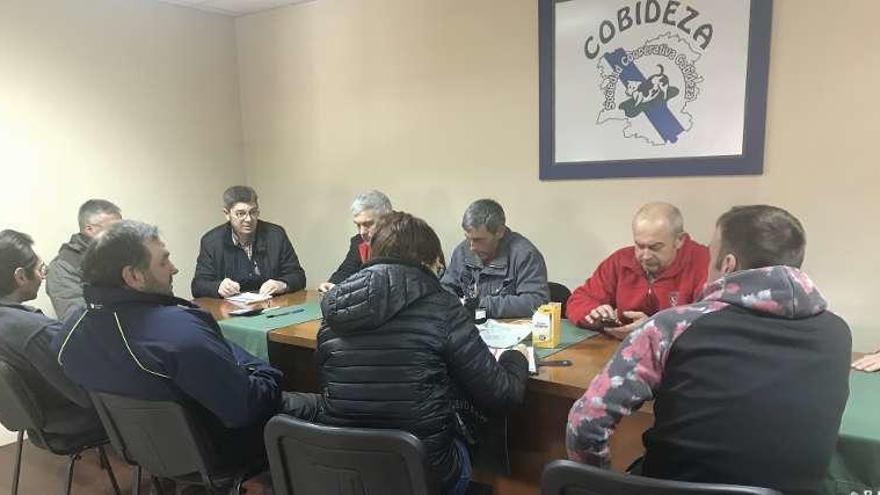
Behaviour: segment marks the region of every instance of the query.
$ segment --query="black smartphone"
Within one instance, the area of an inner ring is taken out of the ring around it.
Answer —
[[[541,366],[566,367],[572,365],[572,361],[568,360],[544,360],[537,362],[537,366]]]

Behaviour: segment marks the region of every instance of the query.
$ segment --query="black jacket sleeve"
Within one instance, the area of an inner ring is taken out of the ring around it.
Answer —
[[[219,286],[223,279],[222,274],[222,268],[220,265],[220,260],[215,259],[216,255],[215,249],[211,245],[208,235],[204,235],[200,242],[200,249],[197,261],[194,277],[191,284],[191,290],[193,298],[204,297],[219,297]]]
[[[282,230],[282,235],[278,273],[271,277],[271,278],[285,282],[288,288],[288,292],[295,292],[304,289],[306,285],[306,277],[304,269],[300,265],[297,255],[286,233]]]
[[[480,337],[478,331],[461,305],[455,304],[450,306],[450,321],[451,329],[446,347],[447,357],[451,373],[458,383],[462,385],[471,401],[482,410],[494,413],[503,413],[523,401],[528,375],[528,361],[519,351],[506,351],[497,362]]]
[[[359,271],[362,266],[359,250],[359,245],[361,241],[360,236],[354,236],[350,241],[350,246],[346,257],[329,279],[329,283],[337,284],[343,281],[355,273]]]

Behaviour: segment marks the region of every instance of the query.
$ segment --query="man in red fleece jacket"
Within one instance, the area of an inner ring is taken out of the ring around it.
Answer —
[[[683,218],[677,207],[667,203],[656,202],[646,204],[639,209],[632,222],[633,240],[634,245],[619,249],[602,262],[585,284],[575,290],[567,302],[566,317],[580,327],[605,331],[616,338],[622,339],[643,320],[661,310],[674,306],[687,304],[698,300],[706,281],[709,256],[708,248],[692,240],[684,231]]]

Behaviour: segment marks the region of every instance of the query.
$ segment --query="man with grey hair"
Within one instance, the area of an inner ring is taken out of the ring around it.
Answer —
[[[602,262],[585,284],[575,290],[567,302],[566,316],[573,323],[581,327],[604,331],[621,340],[645,319],[661,310],[674,306],[689,304],[698,300],[706,280],[709,255],[708,248],[692,240],[684,230],[683,218],[678,208],[668,203],[652,202],[643,206],[637,211],[632,222],[633,245],[618,250]]]
[[[201,239],[195,274],[191,284],[192,297],[230,297],[242,292],[257,291],[262,294],[275,295],[302,290],[306,284],[306,276],[287,233],[281,226],[261,220],[257,194],[253,188],[246,186],[232,186],[225,191],[223,196],[224,206],[223,211],[227,222],[208,231]]]
[[[351,206],[354,223],[357,229],[357,234],[350,239],[350,245],[347,255],[336,271],[332,274],[327,282],[321,283],[318,287],[318,292],[327,292],[337,284],[360,270],[365,262],[370,258],[370,242],[375,229],[376,222],[383,216],[392,211],[392,205],[388,197],[379,190],[370,190],[358,194]]]
[[[547,268],[543,257],[536,247],[522,235],[509,229],[506,225],[506,217],[500,204],[490,199],[481,199],[472,203],[465,211],[461,224],[466,238],[454,249],[447,269],[441,280],[442,287],[460,297],[463,304],[477,311],[485,310],[486,317],[493,318],[529,317],[541,305],[549,302],[549,290],[547,280]]]
[[[81,205],[78,215],[79,232],[71,236],[70,241],[62,245],[57,256],[49,265],[46,280],[46,290],[58,319],[62,319],[73,309],[84,304],[83,296],[81,264],[85,251],[93,239],[111,225],[121,219],[121,212],[118,206],[109,201],[102,199],[90,199]]]

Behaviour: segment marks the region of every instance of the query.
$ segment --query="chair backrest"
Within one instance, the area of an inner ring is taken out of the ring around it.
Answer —
[[[0,422],[7,429],[11,431],[19,431],[28,429],[39,430],[44,424],[44,417],[35,397],[20,374],[16,371],[14,367],[5,361],[0,360]]]
[[[541,495],[783,495],[779,492],[771,489],[743,486],[705,483],[696,483],[656,479],[633,475],[629,475],[565,460],[558,460],[548,464],[544,469],[541,486]]]
[[[138,465],[150,472],[152,476],[171,478],[198,472],[202,475],[203,481],[209,484],[208,459],[200,432],[194,425],[183,406],[173,401],[154,401],[137,399],[93,391],[91,396],[99,416],[114,448],[128,463]]]
[[[562,304],[562,316],[565,317],[565,312],[567,304],[567,301],[571,295],[571,291],[564,285],[556,282],[548,282],[548,285],[550,293],[550,302],[558,302]]]
[[[404,431],[333,427],[309,423],[284,415],[277,415],[268,422],[265,431],[265,440],[275,493],[282,495],[361,495],[379,493],[386,495],[436,495],[438,491],[421,441],[413,435]]]

